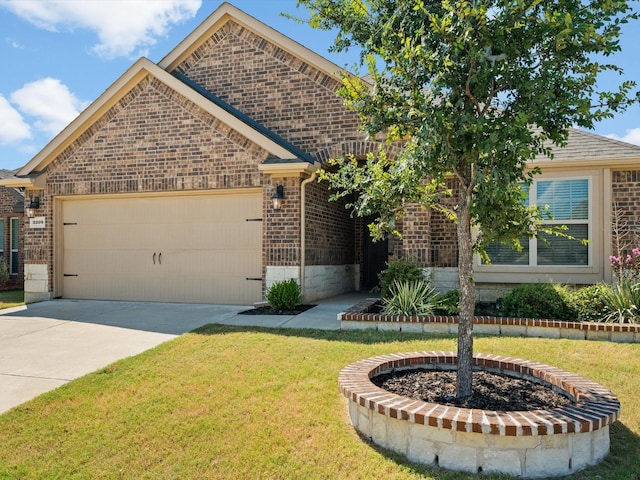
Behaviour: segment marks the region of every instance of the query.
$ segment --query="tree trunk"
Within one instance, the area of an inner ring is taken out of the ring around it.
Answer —
[[[456,394],[459,399],[470,397],[472,390],[473,334],[473,319],[475,307],[475,286],[473,276],[473,242],[471,232],[471,216],[470,212],[471,202],[471,192],[467,189],[460,186],[457,214],[458,260],[460,291],[460,308],[458,334],[458,366],[457,373]]]

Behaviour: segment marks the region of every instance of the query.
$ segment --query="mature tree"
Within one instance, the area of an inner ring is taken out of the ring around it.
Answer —
[[[627,96],[635,84],[623,81],[617,92],[598,92],[597,77],[603,71],[623,72],[603,59],[619,50],[620,25],[637,16],[625,1],[593,0],[445,0],[432,2],[421,0],[298,0],[309,12],[308,21],[313,27],[338,31],[333,49],[339,51],[354,47],[361,49],[360,66],[367,66],[371,82],[345,75],[342,93],[349,107],[359,114],[364,131],[371,137],[402,143],[402,153],[390,159],[383,151],[368,156],[365,162],[350,158],[336,159],[337,171],[325,175],[341,197],[353,196],[352,206],[359,215],[379,214],[372,230],[379,236],[394,229],[394,222],[411,202],[442,210],[456,223],[461,300],[459,321],[457,395],[463,399],[471,394],[475,289],[473,278],[473,255],[494,240],[518,246],[518,238],[534,235],[541,229],[542,212],[523,204],[523,185],[529,184],[536,171],[527,169],[528,162],[538,155],[551,155],[550,145],[564,145],[571,125],[589,128],[629,102]],[[440,201],[446,194],[453,195],[453,209]]]

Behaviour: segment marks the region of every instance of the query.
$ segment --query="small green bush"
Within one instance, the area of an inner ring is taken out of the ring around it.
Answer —
[[[571,306],[570,293],[565,286],[541,283],[536,284],[527,284],[516,287],[508,294],[503,297],[501,308],[502,314],[509,317],[552,319],[569,320],[575,320],[575,312]]]
[[[303,301],[300,287],[296,281],[292,279],[284,281],[275,282],[269,289],[266,295],[266,298],[270,306],[279,310],[292,310]]]
[[[398,258],[387,261],[387,269],[383,270],[378,276],[379,280],[379,284],[375,291],[379,291],[383,300],[390,296],[390,291],[395,282],[414,282],[426,280],[422,269],[413,262],[407,259]]]
[[[578,288],[572,291],[570,295],[571,303],[576,314],[576,320],[586,322],[596,322],[602,320],[606,313],[606,297],[611,290],[611,286],[601,283]]]
[[[460,309],[459,305],[460,301],[460,291],[456,289],[457,290],[451,290],[440,296],[436,298],[434,306],[434,314],[441,315],[458,315]]]
[[[424,280],[410,281],[398,281],[396,280],[390,288],[388,297],[383,299],[384,313],[391,314],[416,315],[427,315],[433,313],[433,307],[436,294],[435,290],[428,281]]]
[[[628,280],[622,280],[614,287],[607,292],[605,296],[604,302],[608,313],[604,316],[603,320],[607,322],[628,323],[636,323],[640,322],[640,283],[633,283]]]

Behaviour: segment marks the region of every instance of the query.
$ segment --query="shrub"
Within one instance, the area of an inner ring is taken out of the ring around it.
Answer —
[[[285,281],[275,282],[269,289],[266,295],[266,298],[270,306],[279,310],[293,310],[302,300],[302,296],[300,287],[296,281],[292,279]]]
[[[570,294],[567,288],[563,286],[541,283],[536,284],[527,284],[516,287],[508,294],[503,297],[501,308],[503,315],[513,317],[552,319],[571,320],[575,319],[575,313],[571,306]]]
[[[600,283],[579,288],[572,291],[570,295],[571,303],[576,314],[577,321],[592,322],[602,320],[606,312],[606,297],[612,289],[609,285]]]
[[[424,271],[413,262],[407,259],[398,258],[390,260],[387,264],[387,269],[383,270],[378,276],[379,280],[379,285],[375,290],[380,291],[382,300],[390,296],[390,290],[396,281],[401,282],[410,282],[425,281]]]
[[[607,322],[630,323],[637,323],[640,319],[640,284],[634,284],[627,280],[622,280],[613,288],[608,290],[605,296],[604,301],[608,313],[604,316],[603,320]]]
[[[440,315],[459,315],[459,310],[460,294],[459,290],[451,290],[436,298],[434,306],[434,313]]]
[[[0,286],[4,286],[7,282],[8,281],[10,276],[7,264],[3,257],[0,257]]]
[[[436,295],[435,290],[428,281],[423,280],[411,281],[400,281],[396,280],[390,288],[388,297],[383,299],[384,308],[383,311],[388,314],[397,314],[412,315],[431,314],[433,311],[434,302]]]

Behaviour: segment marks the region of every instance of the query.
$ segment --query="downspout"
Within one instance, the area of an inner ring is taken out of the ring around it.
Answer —
[[[301,247],[300,258],[300,282],[301,292],[304,298],[305,292],[305,273],[306,251],[306,185],[310,183],[316,179],[316,173],[314,170],[309,178],[306,179],[301,182],[301,199],[300,224],[301,238],[300,243]]]

